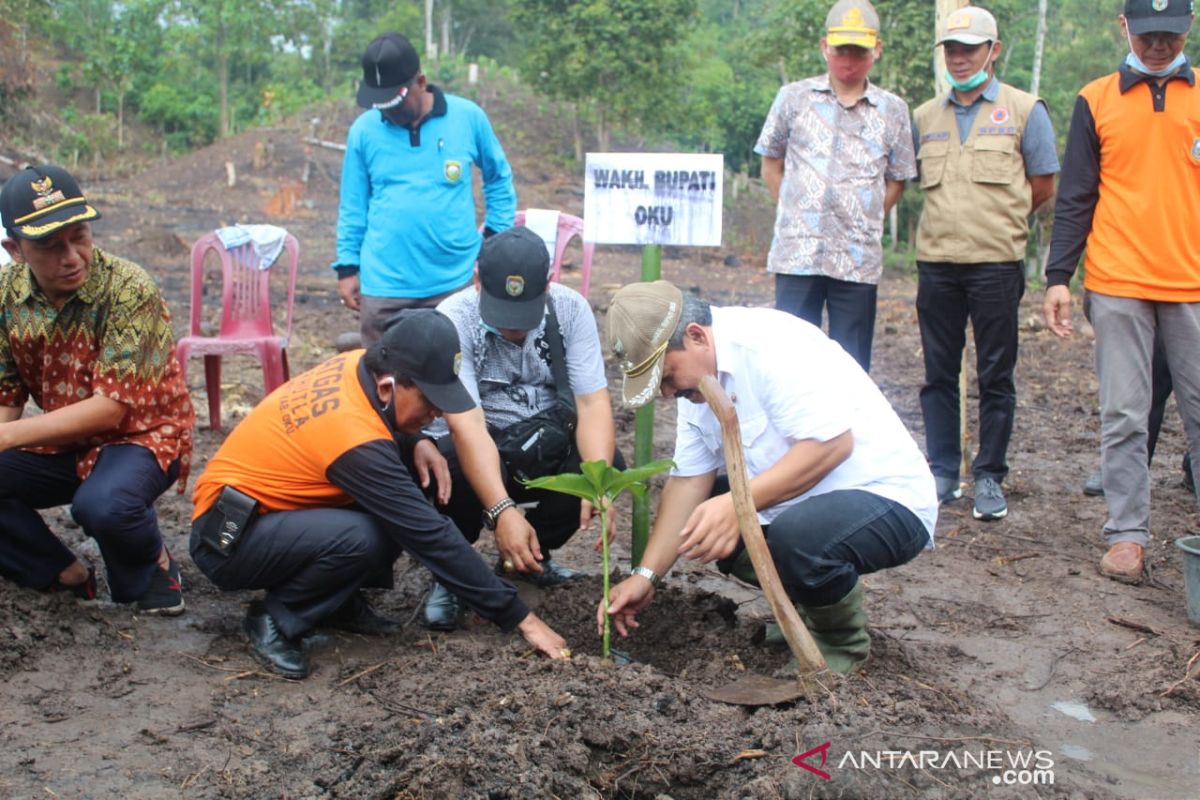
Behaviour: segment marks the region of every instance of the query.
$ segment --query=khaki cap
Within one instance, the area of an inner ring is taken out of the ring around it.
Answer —
[[[618,362],[623,375],[622,400],[626,406],[640,407],[652,401],[661,384],[663,363],[669,340],[678,325],[683,309],[683,296],[681,291],[671,283],[662,280],[648,283],[638,283],[625,286],[616,293],[608,311],[608,343]]]
[[[828,13],[826,21],[826,44],[831,47],[843,45],[853,45],[873,50],[878,41],[879,19],[876,11],[868,0],[839,0]]]
[[[946,19],[944,32],[935,44],[940,45],[950,41],[970,45],[976,45],[986,42],[998,41],[998,28],[994,16],[985,9],[975,6],[969,6],[954,11]]]

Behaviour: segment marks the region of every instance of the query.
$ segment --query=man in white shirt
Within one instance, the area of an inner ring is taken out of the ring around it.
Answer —
[[[651,537],[640,566],[611,592],[609,607],[597,609],[599,622],[607,611],[621,636],[637,626],[636,615],[652,601],[656,585],[680,556],[717,563],[721,570],[755,583],[748,553],[744,550],[732,497],[717,472],[725,465],[720,425],[697,388],[704,375],[714,375],[736,405],[752,494],[780,578],[833,670],[847,673],[867,658],[870,645],[858,576],[905,563],[931,545],[938,506],[933,478],[917,445],[880,391],[851,356],[814,326],[787,313],[769,309],[713,308],[664,281],[623,287],[615,296],[608,313],[608,339],[624,373],[623,400],[629,406],[645,405],[657,393],[690,401],[678,403],[675,466],[662,494]]]

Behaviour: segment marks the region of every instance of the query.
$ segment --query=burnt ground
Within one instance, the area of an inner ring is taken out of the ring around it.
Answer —
[[[589,536],[577,536],[561,557],[591,577],[558,591],[523,590],[531,604],[568,638],[576,656],[551,664],[477,618],[454,635],[429,634],[415,622],[429,576],[404,556],[396,565],[397,589],[373,597],[380,609],[411,622],[402,635],[384,641],[337,634],[315,655],[316,673],[298,684],[263,674],[243,649],[238,625],[251,593],[222,594],[186,558],[188,499],[171,491],[157,505],[169,545],[182,556],[188,612],[176,620],[144,619],[104,601],[85,604],[0,585],[0,796],[30,798],[246,798],[671,797],[675,798],[960,797],[1188,798],[1200,795],[1200,683],[1184,674],[1200,648],[1200,630],[1187,624],[1180,558],[1171,540],[1198,527],[1196,500],[1178,487],[1183,438],[1177,414],[1170,410],[1153,472],[1154,531],[1149,582],[1130,588],[1099,577],[1105,504],[1079,491],[1097,459],[1096,389],[1088,334],[1058,342],[1037,323],[1040,291],[1024,301],[1019,415],[1010,453],[1009,517],[1000,523],[975,523],[967,499],[942,510],[937,548],[904,567],[865,579],[875,651],[865,671],[832,679],[805,700],[752,710],[706,700],[705,691],[745,674],[788,675],[788,653],[756,645],[756,633],[769,612],[756,591],[692,564],[677,567],[635,636],[621,643],[635,663],[621,668],[601,660],[593,620],[601,569]],[[187,318],[187,243],[218,224],[275,220],[301,239],[301,273],[291,360],[296,372],[329,356],[335,335],[357,326],[338,304],[330,271],[340,154],[320,148],[304,151],[307,119],[231,140],[121,179],[96,173],[85,184],[106,215],[96,232],[102,246],[140,261],[162,282],[182,334]],[[771,284],[761,268],[771,229],[761,188],[752,186],[739,199],[724,249],[667,252],[664,275],[721,303],[770,304]],[[526,107],[490,107],[518,175],[521,204],[581,212],[580,169],[564,159],[571,143],[561,116],[526,97]],[[912,276],[896,269],[882,283],[874,376],[920,443],[924,437],[917,396],[921,373]],[[600,247],[590,297],[601,322],[614,287],[637,277],[637,250]],[[234,358],[225,368],[224,413],[229,426],[263,395],[255,363]],[[353,110],[342,106],[318,110],[317,136],[340,141]],[[1048,751],[1052,774],[1009,773],[995,767],[1035,750]],[[62,509],[46,512],[65,540],[90,559],[96,552]],[[792,757],[828,742],[828,781],[791,763]],[[201,414],[195,463],[197,473],[222,439]],[[669,455],[674,412],[660,403],[655,452]],[[631,450],[632,414],[617,414],[621,445]],[[880,766],[861,766],[862,752],[899,751]],[[193,363],[190,380],[198,409],[204,409],[201,371]],[[622,568],[627,567],[628,533],[614,546]],[[225,161],[235,164],[237,186],[226,186]],[[928,751],[923,769],[900,755]]]

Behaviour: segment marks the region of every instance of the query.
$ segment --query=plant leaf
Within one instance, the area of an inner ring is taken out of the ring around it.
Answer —
[[[578,497],[588,501],[598,508],[603,504],[607,507],[621,492],[627,489],[639,496],[644,496],[647,488],[643,481],[674,466],[672,459],[661,459],[645,465],[625,470],[616,469],[600,459],[581,463],[581,473],[566,473],[521,481],[527,488],[551,490]]]
[[[610,498],[615,498],[622,490],[629,489],[645,480],[674,466],[673,459],[660,459],[641,466],[632,468],[623,471],[613,470],[616,474],[612,476],[612,480],[604,484],[604,494]]]
[[[597,505],[600,495],[587,477],[578,473],[564,473],[559,475],[545,476],[522,482],[526,487],[536,489],[546,489],[578,497]]]
[[[592,460],[581,464],[581,472],[588,479],[592,486],[596,497],[598,498],[604,495],[604,487],[611,479],[611,474],[615,471],[605,460]]]

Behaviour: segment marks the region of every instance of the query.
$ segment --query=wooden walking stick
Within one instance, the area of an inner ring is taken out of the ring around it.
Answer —
[[[713,376],[704,376],[698,387],[721,424],[724,454],[728,476],[742,538],[765,596],[798,665],[801,680],[827,669],[824,658],[784,590],[766,542],[751,495],[736,410],[723,388]]]

